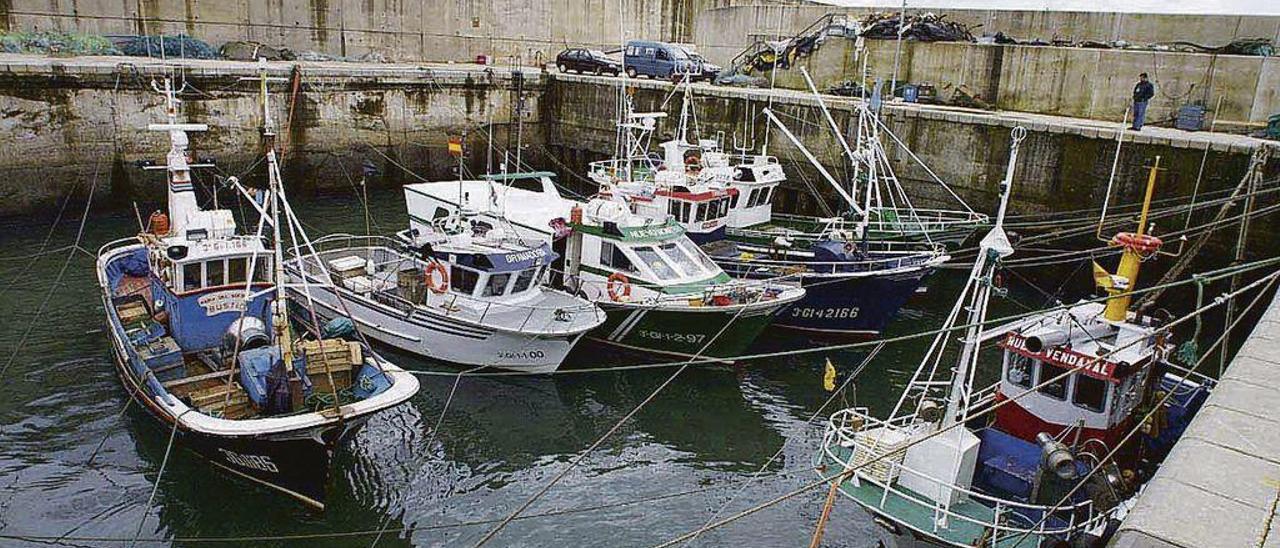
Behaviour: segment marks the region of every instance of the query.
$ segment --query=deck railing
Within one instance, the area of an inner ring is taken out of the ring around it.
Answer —
[[[424,293],[424,303],[414,303],[392,291],[370,291],[374,302],[394,309],[409,317],[419,308],[436,307],[444,311],[445,315],[457,316],[487,327],[527,332],[532,324],[534,330],[547,334],[574,333],[582,330],[583,322],[563,318],[576,318],[583,314],[590,318],[589,324],[594,325],[604,321],[605,313],[598,306],[588,303],[571,306],[541,306],[530,303],[509,303],[452,292],[441,294]],[[365,236],[345,234],[334,234],[313,241],[312,245],[321,258],[343,252],[350,252],[366,260],[373,260],[376,272],[397,272],[407,267],[426,268],[427,262],[411,256],[399,240],[383,236]],[[304,253],[301,263],[306,270],[307,275],[328,287],[327,265],[317,264],[315,258],[308,253]],[[286,261],[290,266],[298,264],[298,257],[291,257]],[[364,297],[349,288],[342,287],[344,293]],[[394,270],[379,270],[390,265],[395,265]],[[520,318],[519,322],[513,322],[512,318]],[[564,324],[562,328],[557,329],[557,324]],[[555,291],[543,287],[542,291]],[[502,314],[505,318],[494,319]]]
[[[1001,540],[1024,535],[1029,536],[1027,546],[1039,546],[1041,539],[1049,537],[1065,538],[1104,524],[1110,513],[1097,511],[1091,500],[1058,508],[1003,499],[935,478],[901,464],[906,449],[901,448],[884,455],[874,455],[887,463],[890,470],[889,478],[896,478],[905,473],[934,485],[942,492],[958,493],[972,501],[993,509],[993,518],[987,520],[964,514],[947,505],[940,504],[917,493],[898,487],[895,480],[883,481],[860,469],[852,472],[860,483],[870,483],[882,490],[879,502],[873,506],[874,511],[893,516],[887,507],[890,496],[918,507],[919,511],[934,516],[926,531],[939,535],[944,524],[956,520],[979,526],[992,532],[980,546],[996,547]],[[822,452],[826,459],[839,464],[843,471],[855,467],[854,458],[858,451],[877,451],[873,447],[859,441],[855,435],[875,429],[895,430],[904,434],[915,419],[911,415],[888,421],[871,417],[865,408],[851,408],[834,413],[829,421],[827,431],[824,436]],[[1034,527],[1019,526],[1010,521],[1015,518]],[[840,454],[837,447],[850,451],[848,456]],[[1051,511],[1051,519],[1041,519]],[[921,527],[921,523],[910,526]]]

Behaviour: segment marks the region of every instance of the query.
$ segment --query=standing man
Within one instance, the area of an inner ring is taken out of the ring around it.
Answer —
[[[1134,113],[1133,124],[1130,129],[1137,131],[1141,131],[1145,121],[1146,112],[1149,101],[1154,95],[1154,86],[1148,79],[1148,73],[1141,73],[1139,76],[1139,81],[1135,86],[1133,92],[1133,109]]]

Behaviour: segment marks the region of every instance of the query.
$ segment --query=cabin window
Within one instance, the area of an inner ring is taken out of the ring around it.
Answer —
[[[433,209],[432,219],[440,219],[448,216],[449,212],[445,208],[437,206]]]
[[[753,188],[750,193],[748,198],[747,207],[753,207],[758,205],[760,191],[761,189],[757,188]]]
[[[741,193],[733,193],[730,199],[730,207],[735,208],[738,206],[739,200]]]
[[[222,260],[207,261],[205,267],[205,287],[214,287],[226,285],[224,263]]]
[[[1010,353],[1009,362],[1006,377],[1009,382],[1015,385],[1025,388],[1031,388],[1033,380],[1033,370],[1036,360],[1019,354]]]
[[[1080,407],[1096,412],[1101,412],[1105,409],[1107,389],[1107,381],[1077,373],[1074,385],[1073,403]]]
[[[730,204],[730,199],[727,197],[719,200],[720,208],[720,213],[719,217],[725,217],[729,214]]]
[[[241,257],[236,258],[232,258],[228,260],[228,284],[242,284],[247,281],[247,258]]]
[[[707,220],[707,216],[711,205],[710,203],[705,203],[698,206],[696,210],[696,215],[695,217],[698,222],[702,222]]]
[[[257,258],[254,270],[254,282],[269,282],[271,278],[270,274],[271,270],[270,265],[270,260],[264,257]]]
[[[519,293],[529,289],[539,268],[531,268],[519,272],[514,283],[512,290],[513,293]]]
[[[478,282],[479,276],[477,272],[451,264],[451,271],[450,278],[452,287],[455,292],[468,295],[471,295],[474,291]]]
[[[659,248],[684,276],[694,276],[700,274],[700,270],[697,263],[683,251],[679,248],[675,242],[667,242],[659,246]]]
[[[679,222],[688,222],[690,219],[690,211],[692,208],[692,204],[678,200],[671,200],[669,207],[669,213]]]
[[[486,297],[499,296],[505,294],[507,286],[511,277],[511,273],[503,273],[499,274],[490,274],[482,296]]]
[[[1039,382],[1043,384],[1039,389],[1040,392],[1051,397],[1062,400],[1066,399],[1067,386],[1070,375],[1064,376],[1052,382],[1046,382],[1062,375],[1069,370],[1041,360],[1039,371]]]
[[[183,291],[190,291],[199,289],[202,277],[201,263],[197,262],[188,263],[183,266]]]
[[[676,271],[664,260],[654,248],[646,246],[633,249],[637,254],[641,262],[645,264],[661,279],[669,279],[677,277]]]
[[[765,190],[765,198],[763,199],[762,203],[766,204],[771,203],[773,193],[776,187],[770,187]]]
[[[508,181],[509,186],[513,188],[539,193],[543,192],[543,185],[541,179],[535,178],[529,178],[516,178]]]
[[[612,243],[607,241],[601,243],[600,261],[602,265],[613,268],[614,270],[633,273],[638,272],[636,268],[622,250]]]

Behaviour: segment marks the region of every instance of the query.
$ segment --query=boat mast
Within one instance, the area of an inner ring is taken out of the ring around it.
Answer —
[[[1122,279],[1122,283],[1112,283],[1106,288],[1109,295],[1104,314],[1105,319],[1119,322],[1127,320],[1129,305],[1131,301],[1133,288],[1136,283],[1142,261],[1156,251],[1160,244],[1160,240],[1146,235],[1149,213],[1161,157],[1157,156],[1149,170],[1142,209],[1139,218],[1137,232],[1133,235],[1119,234],[1111,240],[1112,245],[1117,245],[1124,248],[1117,271],[1116,277]],[[1142,244],[1144,240],[1152,243],[1154,248],[1149,249]],[[1122,238],[1122,236],[1133,236],[1130,238]]]
[[[293,338],[288,315],[288,300],[284,267],[283,244],[280,213],[282,207],[281,180],[276,152],[276,134],[273,120],[271,116],[268,92],[268,73],[265,59],[259,59],[259,75],[256,79],[259,84],[259,88],[263,119],[262,134],[266,151],[272,232],[273,264],[273,283],[276,294],[272,304],[273,308],[273,326],[275,333],[275,343],[280,349],[281,355],[286,371],[293,371]]]
[[[1026,130],[1020,126],[1013,130],[1010,155],[1004,180],[1000,184],[1001,197],[994,226],[983,239],[968,283],[974,286],[967,309],[969,313],[960,356],[952,380],[945,413],[941,427],[946,428],[963,420],[969,406],[979,352],[980,337],[986,320],[990,294],[993,283],[993,273],[999,259],[1012,254],[1013,248],[1003,227],[1020,143],[1026,136]],[[945,332],[939,336],[947,336]]]

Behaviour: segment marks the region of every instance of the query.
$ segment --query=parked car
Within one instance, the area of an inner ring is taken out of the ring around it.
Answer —
[[[682,47],[664,42],[634,40],[627,42],[624,52],[624,64],[629,77],[646,76],[652,78],[674,79],[688,73],[699,74],[700,67]]]
[[[581,73],[604,74],[619,75],[623,69],[621,63],[609,57],[603,51],[578,48],[571,48],[563,51],[556,56],[556,66],[560,72],[575,71]]]
[[[686,50],[687,55],[697,65],[698,69],[694,75],[694,80],[714,81],[723,69],[721,66],[712,63],[708,61],[702,56],[696,52]]]

